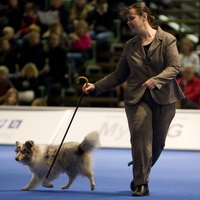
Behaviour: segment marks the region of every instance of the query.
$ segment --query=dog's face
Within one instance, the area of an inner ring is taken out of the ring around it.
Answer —
[[[30,164],[33,153],[33,149],[34,143],[33,141],[26,141],[24,144],[20,143],[17,140],[16,144],[16,148],[15,151],[17,155],[16,154],[15,160],[25,165],[26,165]]]

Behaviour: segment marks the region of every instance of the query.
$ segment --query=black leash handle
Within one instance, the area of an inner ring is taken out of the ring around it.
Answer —
[[[48,178],[51,171],[56,160],[61,148],[64,141],[71,125],[75,116],[76,113],[85,94],[83,91],[80,97],[74,112],[69,124],[62,140],[56,153],[52,163],[50,167],[46,176],[46,180]],[[82,76],[80,76],[79,78],[78,76],[77,83],[78,81],[78,84],[80,79],[84,79],[86,82],[86,87],[88,84],[88,79],[86,77]]]

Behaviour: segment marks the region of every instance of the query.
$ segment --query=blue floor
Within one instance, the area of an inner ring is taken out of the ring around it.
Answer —
[[[96,184],[96,187],[94,191],[90,191],[89,181],[85,178],[79,177],[75,181],[69,190],[62,190],[59,188],[67,182],[65,175],[61,175],[54,183],[55,188],[51,189],[40,187],[33,191],[20,191],[20,188],[24,186],[29,182],[31,175],[27,167],[17,163],[14,159],[15,157],[14,146],[0,146],[0,200],[65,200],[84,200],[88,199],[93,200],[110,200],[115,199],[124,200],[128,199],[157,200],[200,200],[200,152],[180,151],[164,151],[161,157],[154,168],[152,170],[150,178],[150,184],[149,184],[151,196],[147,197],[132,197],[129,186],[132,176],[131,167],[127,167],[127,164],[131,157],[130,154],[130,150],[126,149],[102,149],[98,150],[93,153],[94,161],[94,168]]]

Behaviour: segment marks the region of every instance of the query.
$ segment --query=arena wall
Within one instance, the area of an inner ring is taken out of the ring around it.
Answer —
[[[23,142],[27,140],[33,140],[39,144],[59,144],[62,139],[70,121],[74,111],[74,108],[52,108],[48,107],[44,108],[34,107],[0,107],[0,144],[13,145],[17,141]],[[130,148],[129,140],[130,140],[126,116],[124,109],[118,108],[79,108],[72,123],[65,141],[75,141],[80,142],[86,134],[95,130],[99,132],[100,135],[101,147],[106,148]],[[177,110],[176,115],[170,127],[168,135],[165,149],[184,150],[200,150],[200,110]]]

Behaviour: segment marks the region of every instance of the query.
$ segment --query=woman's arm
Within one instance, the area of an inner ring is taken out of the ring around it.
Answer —
[[[84,90],[87,94],[89,91],[93,91],[95,90],[97,96],[105,92],[110,90],[120,84],[124,82],[128,78],[129,72],[130,71],[128,63],[127,64],[125,49],[114,72],[96,82],[97,83],[91,84],[89,84],[87,88],[83,87],[83,92]]]
[[[178,74],[180,67],[180,63],[179,65],[180,60],[179,59],[179,55],[176,44],[176,38],[173,36],[166,38],[165,50],[164,55],[165,64],[166,68],[159,74],[158,75],[151,78],[150,77],[150,81],[156,86],[156,88],[160,89],[165,85],[172,81],[176,76]]]

